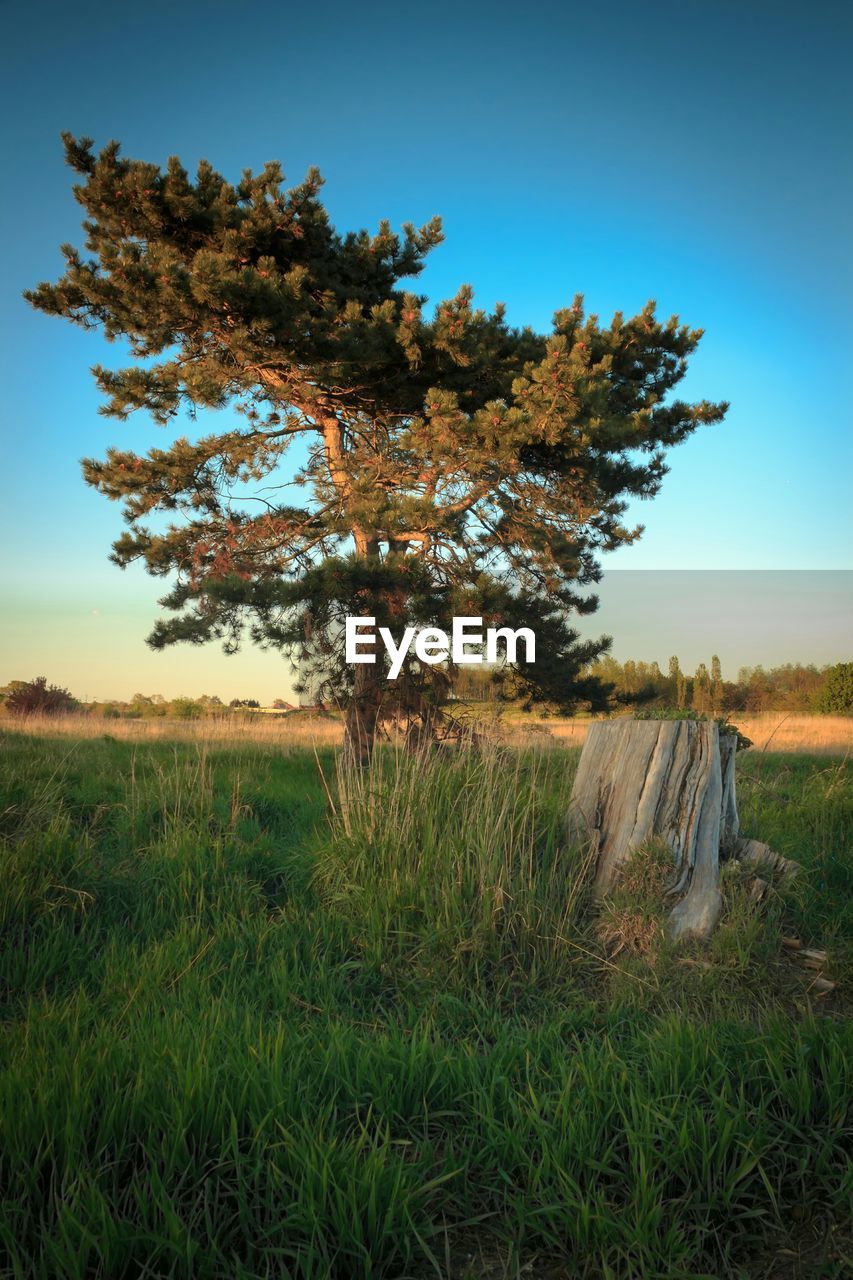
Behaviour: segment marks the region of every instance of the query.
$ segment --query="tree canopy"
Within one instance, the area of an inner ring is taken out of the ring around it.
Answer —
[[[440,222],[338,234],[329,223],[317,170],[288,190],[275,162],[232,185],[203,161],[193,179],[174,156],[165,167],[124,158],[114,141],[96,154],[90,139],[64,135],[66,158],[80,179],[73,190],[86,215],[84,251],[64,245],[65,273],[25,295],[35,307],[127,343],[132,363],[123,369],[94,368],[106,415],[122,420],[139,408],[180,431],[198,409],[229,411],[213,434],[180,434],[143,455],[116,447],[82,465],[87,482],[124,506],[127,529],[114,544],[112,559],[122,567],[141,560],[152,574],[174,577],[163,603],[175,616],[156,622],[151,644],[218,639],[233,650],[246,630],[256,642],[282,646],[311,680],[355,706],[354,731],[369,739],[380,716],[396,709],[429,719],[446,683],[446,674],[411,657],[393,690],[381,671],[347,667],[342,658],[342,618],[351,613],[376,615],[378,625],[445,625],[455,612],[537,630],[537,661],[512,673],[529,696],[569,705],[596,696],[596,685],[579,674],[607,642],[579,643],[568,616],[594,610],[599,554],[633,541],[642,530],[624,523],[627,500],[656,495],[666,470],[663,454],[702,424],[720,421],[726,405],[671,398],[702,335],[673,318],[661,322],[652,302],[631,319],[617,313],[607,325],[585,312],[582,296],[556,313],[549,334],[509,325],[503,308],[477,309],[469,284],[433,307],[410,286],[442,237]]]
[[[817,709],[824,713],[850,715],[853,711],[853,662],[837,663],[828,670],[825,682],[817,699]]]

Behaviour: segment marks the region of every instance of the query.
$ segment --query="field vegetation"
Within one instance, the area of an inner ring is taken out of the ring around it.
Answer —
[[[725,920],[707,949],[670,949],[663,938],[653,874],[646,894],[593,911],[585,852],[565,847],[561,827],[578,751],[498,746],[476,753],[439,753],[430,763],[383,749],[368,771],[348,772],[328,744],[314,750],[264,725],[236,740],[155,738],[130,721],[85,737],[65,721],[0,733],[3,1033],[0,1084],[0,1248],[4,1274],[17,1276],[446,1277],[841,1277],[853,1263],[849,1231],[851,1054],[850,775],[844,760],[750,751],[738,758],[743,827],[805,865],[799,883],[772,888],[759,904],[737,866],[727,870]],[[827,995],[782,939],[827,949]]]
[[[343,740],[343,718],[334,712],[308,710],[281,716],[251,713],[211,715],[201,719],[145,718],[118,718],[107,724],[87,714],[70,714],[57,717],[38,714],[20,718],[0,716],[3,733],[97,740],[105,738],[128,742],[186,742],[209,748],[231,748],[240,743],[263,745],[288,752],[297,747],[309,749],[338,746]],[[775,712],[758,715],[738,715],[734,723],[753,741],[753,753],[798,753],[846,757],[853,748],[853,717],[845,715],[802,715]],[[514,746],[582,748],[592,717],[545,717],[469,703],[457,711],[469,725]]]

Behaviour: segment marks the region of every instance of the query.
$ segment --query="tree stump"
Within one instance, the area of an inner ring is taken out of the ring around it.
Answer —
[[[570,835],[591,841],[597,859],[594,892],[601,897],[615,886],[622,867],[634,851],[653,839],[662,839],[674,855],[674,877],[669,892],[675,902],[668,920],[670,936],[707,938],[716,926],[723,905],[718,881],[720,856],[736,855],[739,843],[739,825],[735,789],[736,734],[721,733],[716,723],[685,720],[621,720],[592,723],[586,740],[573,787],[569,817]]]

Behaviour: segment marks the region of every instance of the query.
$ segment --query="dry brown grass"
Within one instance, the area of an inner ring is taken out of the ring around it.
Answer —
[[[776,713],[757,715],[733,715],[732,720],[753,743],[752,751],[790,752],[819,755],[848,755],[853,747],[853,717]],[[552,719],[541,724],[554,738],[568,746],[583,746],[591,720],[564,720]],[[524,734],[524,727],[519,724],[519,733]]]
[[[214,746],[246,742],[265,744],[280,750],[340,745],[344,737],[340,719],[309,714],[286,716],[222,716],[193,721],[167,719],[114,720],[85,715],[58,717],[35,716],[19,719],[8,716],[0,717],[0,729],[36,734],[91,738],[109,735],[117,739],[134,741],[187,740]],[[849,755],[853,746],[853,717],[770,713],[758,716],[734,715],[733,720],[753,742],[752,750],[822,755]],[[545,720],[507,720],[500,736],[511,745],[583,746],[591,720],[550,718]]]
[[[672,854],[663,841],[656,840],[635,851],[621,869],[614,890],[604,899],[596,925],[596,934],[612,958],[624,951],[645,957],[653,962],[655,950],[662,936],[665,892],[672,879]]]
[[[853,747],[853,717],[841,716],[793,715],[786,717],[775,713],[752,717],[733,717],[740,728],[754,743],[753,750],[788,751],[812,754],[832,754],[847,755]]]
[[[124,741],[190,741],[212,747],[229,746],[243,742],[266,745],[281,751],[339,744],[343,738],[342,722],[334,718],[308,714],[276,718],[269,716],[218,716],[195,720],[178,720],[165,717],[148,719],[110,719],[82,714],[56,717],[41,716],[17,717],[7,716],[0,718],[0,729],[43,736],[63,736],[92,739],[107,736]]]

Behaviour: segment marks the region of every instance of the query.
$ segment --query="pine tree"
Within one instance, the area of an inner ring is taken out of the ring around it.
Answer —
[[[104,460],[84,461],[85,480],[124,507],[128,529],[114,544],[112,559],[121,567],[141,560],[151,573],[175,579],[162,604],[176,615],[155,624],[152,646],[219,639],[233,652],[246,631],[259,644],[279,646],[298,664],[303,684],[348,701],[349,742],[364,759],[381,718],[402,712],[432,725],[447,686],[448,670],[409,659],[398,682],[386,681],[382,665],[349,667],[343,660],[342,621],[348,614],[371,615],[398,634],[405,624],[448,626],[452,614],[479,614],[487,625],[531,626],[537,633],[536,664],[519,663],[512,678],[528,699],[594,704],[600,692],[580,671],[606,648],[606,641],[581,643],[568,618],[596,609],[596,599],[581,593],[600,579],[597,554],[632,542],[642,531],[623,524],[627,499],[654,496],[665,473],[664,450],[724,415],[726,405],[669,399],[702,335],[672,319],[660,322],[652,302],[630,320],[617,313],[607,326],[585,313],[582,296],[556,314],[548,335],[509,326],[501,305],[491,313],[475,308],[469,285],[427,313],[427,299],[405,287],[443,237],[438,219],[395,235],[386,221],[375,232],[335,233],[320,198],[321,178],[315,170],[289,191],[275,162],[231,185],[203,161],[193,181],[175,157],[165,168],[123,158],[113,142],[96,155],[91,140],[64,135],[67,161],[80,177],[74,193],[85,211],[85,253],[64,245],[65,274],[25,295],[35,307],[128,342],[134,363],[128,369],[94,369],[107,415],[121,420],[141,408],[165,427],[200,409],[237,410],[215,433],[191,439],[185,433],[144,455],[112,447]],[[288,448],[300,438],[308,447],[289,468]]]
[[[688,698],[688,682],[680,668],[678,656],[672,656],[669,661],[668,671],[672,689],[672,696],[674,700],[674,704],[677,709],[686,709]]]
[[[712,711],[711,692],[711,683],[707,667],[704,663],[699,663],[693,680],[692,707],[699,715],[707,715]]]
[[[710,677],[711,684],[710,688],[711,706],[714,713],[719,712],[722,706],[723,694],[723,686],[721,662],[718,655],[713,655],[711,660]]]

